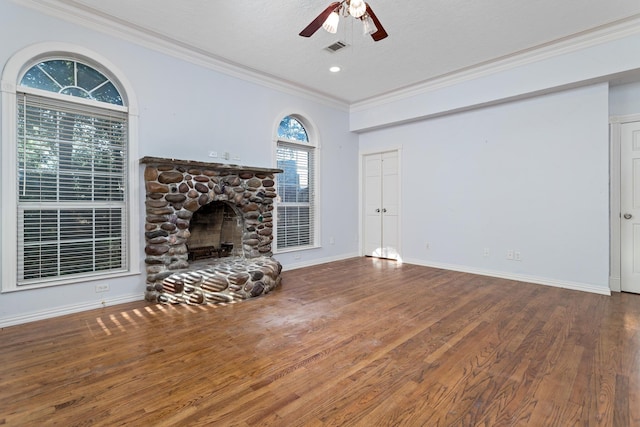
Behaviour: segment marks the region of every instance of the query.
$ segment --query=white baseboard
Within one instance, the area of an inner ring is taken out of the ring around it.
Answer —
[[[356,252],[348,254],[344,254],[337,256],[310,260],[306,261],[296,262],[289,264],[283,264],[283,270],[292,270],[300,268],[313,266],[327,263],[332,262],[344,260],[350,258],[358,257],[361,255]],[[273,257],[277,259],[277,254]]]
[[[612,277],[612,275],[609,279],[609,286],[611,290],[612,291],[617,292],[621,292],[621,278],[619,277]]]
[[[480,269],[459,265],[445,264],[414,259],[403,259],[404,263],[419,265],[429,267],[474,274],[524,282],[535,284],[593,293],[604,295],[611,295],[610,289],[583,283],[566,281],[511,273]]]
[[[0,319],[0,328],[2,328],[16,325],[75,313],[125,303],[144,300],[144,294],[136,294],[132,295],[122,296],[102,301],[94,301],[71,305],[58,307],[51,309]]]

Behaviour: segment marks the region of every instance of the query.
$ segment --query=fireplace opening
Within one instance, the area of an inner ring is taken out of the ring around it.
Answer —
[[[243,217],[229,203],[221,201],[214,201],[203,206],[196,211],[191,219],[189,229],[190,235],[187,240],[188,260],[193,261],[211,258],[218,258],[243,255],[242,245]]]

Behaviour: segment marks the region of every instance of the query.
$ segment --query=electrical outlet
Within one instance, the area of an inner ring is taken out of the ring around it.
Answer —
[[[225,160],[229,160],[230,158],[230,153],[228,152],[224,152],[222,156]]]
[[[509,250],[508,249],[506,258],[509,260],[513,260],[514,258],[514,252],[513,250]]]
[[[107,292],[110,290],[109,284],[97,284],[99,285],[95,285],[95,291],[96,293]]]
[[[483,255],[484,257],[488,257],[489,255],[489,248],[484,248],[483,251]]]
[[[329,243],[332,245],[336,244],[335,243],[335,241],[334,237],[330,237],[329,239]]]
[[[514,254],[514,258],[516,261],[520,261],[522,260],[520,251],[515,251]]]

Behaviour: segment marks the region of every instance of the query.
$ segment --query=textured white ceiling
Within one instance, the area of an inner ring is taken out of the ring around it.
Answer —
[[[640,18],[640,0],[368,0],[369,4],[389,34],[388,38],[378,42],[362,35],[361,23],[351,18],[344,19],[337,34],[332,35],[321,29],[309,39],[297,34],[329,4],[332,0],[283,0],[264,2],[252,0],[27,0],[36,4],[62,7],[68,11],[78,11],[85,16],[89,14],[116,24],[192,47],[201,54],[329,96],[339,101],[351,104],[417,84],[506,58],[626,20]],[[350,46],[335,53],[323,49],[337,40],[346,41]],[[335,75],[327,71],[331,65],[339,65],[343,70]]]

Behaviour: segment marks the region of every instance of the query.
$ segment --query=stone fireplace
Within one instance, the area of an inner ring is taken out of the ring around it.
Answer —
[[[145,298],[150,301],[181,303],[229,302],[265,294],[280,284],[281,265],[272,257],[273,225],[273,202],[276,195],[274,177],[282,170],[162,158],[144,157],[139,161],[146,165],[144,174],[146,193],[145,244],[147,284]]]

